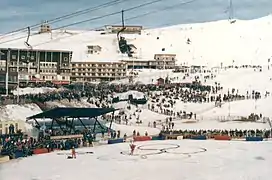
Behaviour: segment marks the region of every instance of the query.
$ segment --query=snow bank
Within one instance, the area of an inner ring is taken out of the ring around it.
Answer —
[[[43,112],[42,111],[36,104],[26,104],[24,105],[10,105],[2,106],[0,110],[0,118],[2,121],[9,120],[11,121],[16,120],[20,120],[25,121],[27,117]]]
[[[46,93],[49,92],[55,91],[58,89],[54,88],[45,87],[39,88],[32,88],[29,87],[25,88],[20,88],[18,91],[17,89],[12,91],[12,92],[14,95],[18,95],[19,92],[19,95],[32,94]]]

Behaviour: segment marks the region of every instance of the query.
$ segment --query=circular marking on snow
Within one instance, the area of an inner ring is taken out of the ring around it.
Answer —
[[[180,147],[180,145],[176,144],[145,144],[147,145],[143,145],[136,147],[140,150],[158,150],[163,152],[163,151],[171,149],[176,149]]]
[[[165,153],[169,154],[178,155],[185,155],[185,157],[189,158],[194,154],[202,153],[207,151],[207,149],[206,148],[198,147],[192,147],[188,148],[188,147],[181,148],[181,152],[177,151],[177,149],[180,149],[180,145],[176,144],[160,143],[156,144],[147,144],[141,145],[137,147],[138,151],[137,151],[132,155],[131,155],[129,151],[124,151],[120,152],[120,154],[125,155],[136,156],[140,156],[142,159],[146,159],[149,155],[157,155]],[[150,153],[143,153],[145,152],[149,152]],[[154,152],[150,152],[151,151],[156,151]],[[187,152],[186,150],[187,148]],[[190,149],[192,150],[189,150]]]
[[[187,151],[187,153],[185,149],[185,151],[177,152],[179,151],[167,151],[167,153],[176,154],[190,155],[190,156],[194,154],[203,153],[207,151],[207,149],[206,148],[196,147],[191,148],[194,150],[190,151]]]

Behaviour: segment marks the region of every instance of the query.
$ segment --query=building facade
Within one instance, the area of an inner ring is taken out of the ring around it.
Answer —
[[[37,50],[35,49],[0,49],[1,54],[0,55],[0,84],[6,83],[5,82],[7,69],[8,70],[9,82],[11,84],[18,84],[18,78],[20,83],[33,82],[45,82],[47,81],[54,82],[54,81],[59,82],[70,83],[70,78],[71,64],[72,52],[70,51]]]
[[[152,62],[155,66],[156,63],[156,68],[159,69],[174,69],[176,65],[176,54],[155,54],[154,57],[154,61]]]
[[[148,69],[150,68],[149,63],[149,61],[147,60],[123,60],[120,62],[126,63],[127,65],[127,69]]]
[[[126,63],[128,69],[174,69],[176,66],[176,55],[174,54],[155,54],[154,57],[154,59],[150,60],[137,60],[139,59],[133,60],[134,59],[126,60],[122,60],[122,62]]]
[[[135,25],[136,26],[131,25],[133,26],[125,26],[124,32],[123,30],[122,33],[127,34],[125,33],[130,34],[141,34],[141,32],[143,28],[143,26],[139,26]],[[122,25],[106,25],[105,28],[106,33],[117,33],[124,28],[123,27]]]
[[[0,121],[0,135],[3,134],[7,134],[9,133],[9,129],[10,125],[13,125],[14,127],[14,131],[17,132],[18,130],[22,130],[20,131],[25,132],[25,122],[20,120],[17,120],[13,121]]]
[[[127,70],[127,66],[126,63],[122,62],[95,62],[89,61],[87,62],[72,62],[72,66],[71,81],[74,82],[91,82],[108,81],[117,79],[121,79],[126,77]]]
[[[102,52],[102,47],[98,45],[88,45],[87,48],[87,54],[100,54],[101,50]]]

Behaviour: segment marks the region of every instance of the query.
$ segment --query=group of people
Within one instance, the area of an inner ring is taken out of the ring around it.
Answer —
[[[258,137],[269,138],[271,135],[271,130],[265,129],[260,129],[242,130],[237,130],[239,129],[231,130],[220,130],[216,129],[208,130],[177,130],[169,129],[165,129],[161,131],[161,134],[166,135],[178,135],[183,136],[184,139],[189,138],[190,138],[193,136],[201,136],[203,135],[212,138],[216,135],[224,135],[231,136],[229,137],[240,139],[238,138],[253,137]]]
[[[220,106],[224,102],[240,100],[248,98],[258,99],[261,98],[261,93],[253,90],[245,95],[241,95],[237,89],[232,89],[226,93],[222,93],[223,87],[218,83],[212,86],[208,86],[201,84],[199,77],[195,76],[193,83],[174,83],[155,85],[157,84],[107,84],[103,83],[99,84],[74,84],[46,93],[19,95],[19,103],[45,103],[51,101],[59,101],[67,98],[69,102],[73,100],[80,101],[85,97],[88,103],[95,105],[97,107],[111,107],[113,98],[115,93],[122,93],[131,90],[139,91],[145,94],[150,99],[147,103],[147,108],[154,112],[166,115],[167,117],[165,122],[163,122],[161,134],[179,134],[186,138],[196,135],[203,135],[212,136],[217,134],[226,135],[233,137],[261,136],[266,137],[270,136],[271,132],[267,130],[245,130],[247,131],[238,130],[174,130],[175,124],[173,118],[186,119],[192,119],[197,120],[197,112],[189,112],[176,108],[178,102],[188,103],[208,103],[212,102]],[[33,151],[36,147],[41,147],[48,148],[48,151],[55,149],[74,149],[83,145],[92,143],[97,136],[87,130],[74,132],[72,133],[83,134],[83,139],[55,140],[51,140],[50,137],[61,134],[56,130],[51,131],[45,130],[38,140],[30,137],[24,137],[20,134],[14,132],[7,135],[3,135],[0,141],[3,147],[2,151],[10,156],[19,150],[24,152],[27,155],[31,155]],[[129,113],[124,111],[114,115],[107,115],[103,117],[105,121],[113,119],[116,123],[129,125],[132,119],[136,119],[136,124],[141,124],[141,108],[136,108],[135,112]],[[0,103],[5,104],[9,103],[14,104],[18,104],[17,95],[0,96]],[[120,138],[122,132],[118,131],[109,131],[109,138]],[[149,127],[157,128],[158,122],[151,120],[148,124]],[[136,146],[131,142],[131,153],[132,155]],[[139,132],[133,130],[133,136],[140,136]],[[215,76],[211,75],[204,78],[206,80]],[[126,107],[129,111],[131,105]],[[101,132],[103,137],[105,132]],[[270,94],[266,92],[265,96]],[[146,131],[145,135],[149,135]],[[127,138],[125,133],[124,138]]]
[[[22,133],[17,133],[15,134],[5,134],[0,136],[0,144],[2,147],[0,151],[1,156],[2,155],[6,155],[10,157],[10,159],[18,158],[18,154],[20,154],[19,158],[20,157],[24,157],[31,156],[33,153],[35,149],[39,149],[43,148],[47,149],[48,152],[50,152],[57,149],[60,150],[67,150],[72,148],[73,147],[79,147],[81,143],[82,140],[78,138],[72,139],[62,139],[56,140],[50,139],[50,137],[49,136],[39,137],[38,139],[25,135]]]

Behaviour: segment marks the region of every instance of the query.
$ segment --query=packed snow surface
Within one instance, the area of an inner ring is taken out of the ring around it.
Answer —
[[[231,179],[242,180],[257,180],[255,179],[267,180],[271,180],[271,168],[269,168],[271,164],[272,158],[271,154],[272,148],[270,141],[264,142],[225,142],[212,140],[202,141],[183,140],[181,141],[178,140],[174,141],[153,141],[136,143],[136,149],[133,156],[128,155],[129,147],[128,143],[103,146],[99,146],[92,148],[77,149],[78,154],[76,159],[66,159],[71,152],[54,152],[49,154],[39,155],[12,161],[0,165],[0,178],[6,180],[17,180],[19,176],[21,180],[44,180],[48,179],[59,180],[72,180],[76,179],[85,180],[89,180],[91,175],[92,179],[106,180],[110,179],[115,180],[128,180],[126,179],[141,180],[145,179],[152,180],[163,180],[167,179],[176,180],[184,179],[195,180],[227,180]],[[51,165],[45,167],[44,164]],[[152,150],[143,150],[145,149],[154,149]],[[92,154],[85,152],[94,152]]]

